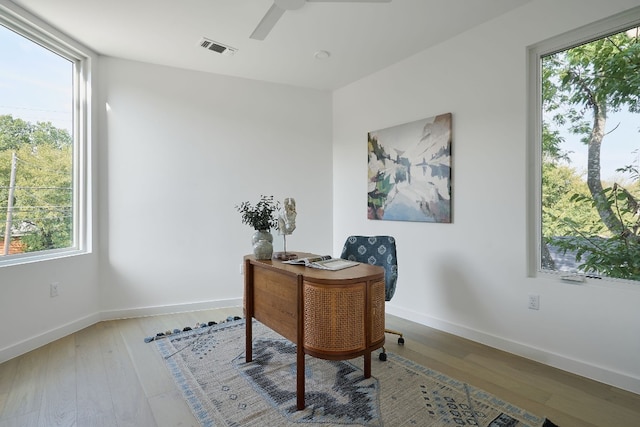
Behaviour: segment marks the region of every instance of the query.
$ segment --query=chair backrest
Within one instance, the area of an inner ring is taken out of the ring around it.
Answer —
[[[380,266],[384,267],[385,273],[385,300],[390,301],[395,292],[398,274],[395,239],[392,236],[382,236],[349,236],[346,240],[342,251],[341,258]]]

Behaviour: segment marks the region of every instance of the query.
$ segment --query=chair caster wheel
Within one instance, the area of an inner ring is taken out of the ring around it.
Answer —
[[[404,345],[405,341],[403,337],[399,337],[398,340],[398,344],[400,345]]]
[[[385,361],[387,360],[387,356],[385,352],[379,354],[379,360],[381,361]]]

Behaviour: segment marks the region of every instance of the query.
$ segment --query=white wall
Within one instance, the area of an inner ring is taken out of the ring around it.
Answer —
[[[539,0],[335,92],[333,104],[334,132],[334,252],[338,251],[348,234],[392,234],[398,239],[399,281],[394,299],[387,306],[388,312],[640,393],[640,290],[639,286],[604,283],[575,286],[551,278],[527,278],[526,167],[527,46],[640,4],[637,0],[586,1],[582,0]],[[367,132],[448,112],[453,113],[453,224],[439,224],[366,220]],[[527,310],[529,293],[540,294],[540,311]]]
[[[287,240],[287,249],[325,253],[331,251],[332,201],[331,93],[106,58],[101,59],[101,102],[110,106],[103,119],[100,153],[101,164],[100,209],[104,216],[101,225],[101,308],[109,318],[224,304],[241,304],[243,280],[239,270],[243,255],[251,252],[251,228],[243,224],[235,206],[243,201],[257,202],[261,194],[296,198],[298,211],[297,229]],[[274,232],[274,247],[282,251],[282,238]]]
[[[85,255],[0,268],[0,286],[2,290],[0,301],[0,363],[90,325],[100,320],[98,304],[97,257],[94,253]],[[51,282],[59,282],[59,296],[51,299],[49,288]]]

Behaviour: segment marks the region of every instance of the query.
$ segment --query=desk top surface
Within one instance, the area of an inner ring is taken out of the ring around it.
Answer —
[[[334,281],[346,282],[355,281],[384,279],[384,269],[380,266],[376,266],[363,263],[336,271],[319,269],[298,265],[286,264],[281,261],[276,259],[266,260],[258,260],[252,255],[247,255],[243,258],[254,265],[258,265],[294,275],[301,275],[311,280],[325,281],[329,282]],[[299,258],[319,256],[311,253],[298,252],[291,252],[296,254]]]

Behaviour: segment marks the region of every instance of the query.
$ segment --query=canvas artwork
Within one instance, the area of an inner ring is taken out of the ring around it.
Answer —
[[[378,220],[412,221],[446,223],[451,223],[451,144],[452,114],[448,113],[368,133],[368,218]]]

